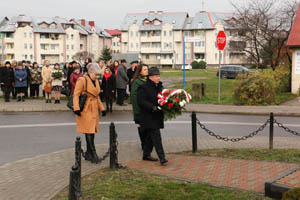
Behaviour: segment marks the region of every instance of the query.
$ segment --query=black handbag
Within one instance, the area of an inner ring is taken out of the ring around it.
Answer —
[[[66,96],[70,96],[71,92],[70,88],[67,86],[63,86],[62,91],[61,89],[61,94],[65,95]]]
[[[84,108],[85,103],[87,98],[87,80],[85,77],[85,83],[86,81],[85,88],[85,94],[81,94],[79,97],[79,102],[80,112],[82,112]],[[71,109],[74,113],[73,102],[73,96],[74,95],[70,96],[70,98],[67,104],[67,107]]]

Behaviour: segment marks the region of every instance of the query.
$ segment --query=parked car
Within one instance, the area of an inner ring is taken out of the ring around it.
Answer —
[[[185,70],[192,70],[192,66],[188,64],[186,65],[185,66]],[[181,69],[183,70],[183,64]]]
[[[239,65],[224,65],[226,66],[222,66],[220,70],[221,72],[221,78],[234,78],[234,80],[239,73],[246,74],[253,72],[251,71],[247,68],[243,66]],[[217,76],[219,76],[219,71],[218,69]]]

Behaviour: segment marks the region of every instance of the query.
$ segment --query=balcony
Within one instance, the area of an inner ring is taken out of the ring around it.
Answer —
[[[172,59],[161,59],[160,64],[163,65],[172,65],[173,64]]]
[[[8,37],[10,38],[6,37],[4,39],[5,44],[6,43],[14,43],[14,38]]]
[[[7,54],[14,54],[15,53],[15,49],[13,48],[5,48],[4,53]]]
[[[194,53],[205,53],[205,47],[195,47],[194,45]]]
[[[40,49],[40,54],[47,54],[45,55],[52,54],[50,55],[54,54],[58,54],[63,53],[61,51],[63,50],[59,49],[54,49],[48,48],[50,49]]]
[[[162,48],[153,48],[141,47],[141,53],[151,53],[149,54],[154,53],[160,53],[161,49]]]
[[[152,37],[141,36],[140,40],[141,38],[141,42],[160,42],[161,40],[161,36],[150,36]]]

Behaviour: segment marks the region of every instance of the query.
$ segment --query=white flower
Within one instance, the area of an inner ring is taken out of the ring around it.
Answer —
[[[162,110],[160,106],[156,107],[159,109],[157,110]]]
[[[184,105],[187,103],[184,99],[183,101],[182,101]]]
[[[178,104],[182,107],[184,107],[185,103],[182,101]]]

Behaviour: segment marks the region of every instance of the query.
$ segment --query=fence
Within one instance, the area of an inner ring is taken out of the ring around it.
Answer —
[[[265,129],[268,125],[269,123],[269,149],[273,149],[274,129],[274,124],[281,128],[287,132],[300,137],[300,133],[297,132],[286,127],[281,123],[276,120],[273,113],[270,113],[269,119],[267,119],[265,123],[260,126],[259,128],[252,132],[247,135],[241,137],[231,138],[227,137],[223,137],[217,134],[210,130],[203,124],[198,120],[195,112],[192,112],[191,116],[192,128],[192,149],[193,153],[197,152],[198,151],[197,140],[197,123],[201,129],[202,129],[209,135],[216,138],[216,139],[221,140],[228,142],[237,142],[246,140],[253,137],[257,135]]]
[[[77,136],[75,144],[75,163],[72,167],[70,172],[69,189],[69,200],[78,200],[83,197],[81,189],[81,154],[84,158],[85,157],[83,149],[81,147],[81,138]],[[100,158],[99,159],[99,164],[103,162],[109,155],[110,157],[109,167],[112,169],[122,168],[122,167],[118,162],[118,146],[117,135],[113,121],[110,125],[110,129],[109,146],[108,151]]]

